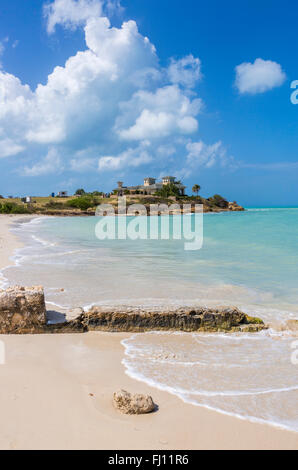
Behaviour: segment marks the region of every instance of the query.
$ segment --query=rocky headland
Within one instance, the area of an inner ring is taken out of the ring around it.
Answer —
[[[115,214],[118,214],[118,198],[115,194],[107,198],[85,194],[84,196],[74,196],[62,199],[58,198],[44,197],[32,198],[31,203],[25,203],[19,198],[7,199],[0,201],[0,214],[15,214],[57,216],[94,216],[96,213],[96,208],[102,204],[109,204],[114,208]],[[180,208],[179,214],[185,205],[189,206],[188,212],[195,212],[195,205],[202,204],[204,213],[215,212],[237,212],[246,210],[236,202],[230,202],[220,195],[215,195],[208,198],[204,198],[200,196],[176,196],[163,197],[151,195],[126,195],[126,199],[127,205],[140,204],[144,206],[148,215],[155,215],[152,206],[161,205],[171,206],[175,205]],[[171,209],[169,213],[176,213],[177,209]]]

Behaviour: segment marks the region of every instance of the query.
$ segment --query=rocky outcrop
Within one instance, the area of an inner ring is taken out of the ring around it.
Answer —
[[[237,204],[237,202],[233,201],[235,202],[229,202],[228,206],[228,210],[231,211],[244,211],[245,209],[241,206]]]
[[[210,332],[242,332],[256,332],[266,328],[262,320],[248,316],[235,307],[207,308],[203,307],[153,310],[134,307],[111,308],[95,307],[86,312],[81,308],[74,309],[62,317],[61,323],[55,323],[47,319],[43,287],[17,287],[19,286],[0,291],[0,334],[53,333],[72,333],[96,330],[122,332],[140,332],[154,330],[175,330],[189,332],[195,331]]]
[[[17,286],[4,290],[0,290],[0,334],[14,333],[16,334],[33,333],[37,330],[45,328],[46,322],[46,309],[43,287],[21,287]]]
[[[253,317],[249,317],[238,309],[234,307],[210,308],[181,308],[173,310],[165,311],[148,310],[136,308],[120,309],[110,309],[98,307],[93,307],[90,311],[82,314],[82,320],[88,330],[120,331],[125,332],[139,332],[151,330],[176,330],[188,332],[195,331],[207,331],[211,332],[224,331],[241,331],[252,332],[259,331],[266,328],[262,320]]]
[[[24,287],[16,286],[4,290],[0,290],[0,334],[33,334],[56,333],[68,333],[83,332],[87,330],[80,316],[84,309],[77,309],[72,311],[72,318],[68,321],[62,323],[48,324],[47,318],[44,291],[43,287],[39,286],[31,287]],[[73,317],[76,313],[77,318]]]
[[[139,394],[135,394],[133,395],[125,390],[121,390],[113,394],[113,402],[116,409],[125,414],[133,415],[134,414],[146,414],[154,411],[156,407],[151,396],[147,395]]]

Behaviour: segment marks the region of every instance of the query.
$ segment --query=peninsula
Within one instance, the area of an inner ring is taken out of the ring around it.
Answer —
[[[202,204],[204,213],[214,212],[244,211],[243,207],[239,205],[235,201],[230,202],[225,198],[218,194],[208,197],[203,197],[198,194],[201,188],[198,184],[194,185],[192,189],[193,194],[190,196],[185,193],[186,187],[178,180],[174,177],[168,176],[163,178],[161,182],[156,182],[156,178],[144,178],[144,185],[130,186],[124,186],[123,182],[119,181],[117,188],[108,193],[99,191],[87,192],[83,189],[79,189],[70,197],[66,191],[61,191],[56,194],[52,193],[49,197],[36,197],[30,196],[17,198],[0,196],[0,213],[5,214],[30,214],[60,216],[94,216],[97,206],[101,204],[108,204],[112,205],[117,215],[118,203],[118,197],[126,196],[127,205],[134,204],[141,204],[145,206],[149,216],[151,205],[164,204],[171,206],[173,203],[182,209],[183,205],[190,205],[191,212],[194,212],[196,205]]]

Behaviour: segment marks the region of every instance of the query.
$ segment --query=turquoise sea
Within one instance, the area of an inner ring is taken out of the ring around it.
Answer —
[[[39,218],[26,223],[16,223],[13,229],[26,245],[15,253],[14,264],[2,272],[4,284],[44,285],[49,308],[99,305],[136,305],[149,306],[196,305],[236,305],[248,313],[262,317],[270,326],[269,330],[260,334],[222,335],[167,333],[153,333],[134,335],[123,343],[125,350],[124,367],[131,376],[173,393],[196,406],[204,406],[245,419],[261,421],[298,431],[298,366],[291,361],[296,333],[287,329],[286,321],[298,318],[298,208],[251,208],[242,213],[204,214],[204,240],[202,249],[197,251],[184,251],[184,240],[98,240],[95,235],[95,227],[98,219],[94,217],[58,218]]]

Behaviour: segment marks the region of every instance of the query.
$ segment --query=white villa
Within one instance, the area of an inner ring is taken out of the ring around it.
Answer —
[[[123,182],[119,181],[118,186],[115,190],[120,197],[127,193],[134,194],[153,195],[164,186],[169,184],[173,184],[179,189],[180,195],[184,195],[186,187],[178,181],[176,181],[176,177],[168,176],[163,177],[161,182],[156,182],[155,178],[148,177],[144,179],[144,184],[136,186],[123,186]]]

